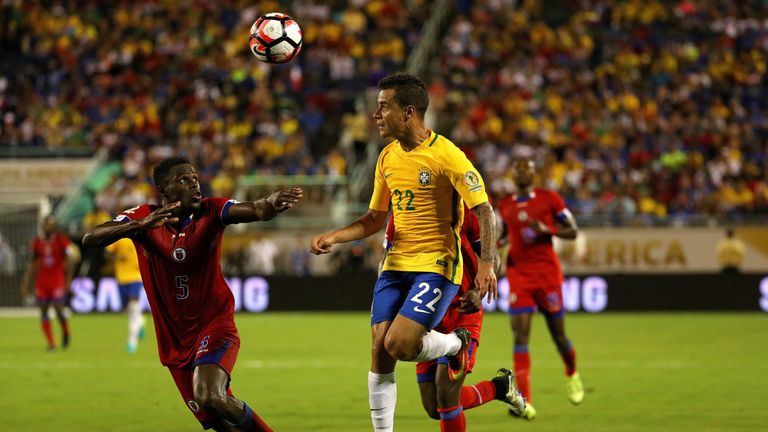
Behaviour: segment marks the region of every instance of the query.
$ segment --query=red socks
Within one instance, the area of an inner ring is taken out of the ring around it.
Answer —
[[[572,376],[576,371],[576,355],[575,351],[569,339],[566,346],[562,349],[558,348],[562,359],[565,365],[565,374],[568,376]]]
[[[49,320],[45,319],[41,321],[41,326],[45,335],[49,349],[55,348],[55,343],[53,337],[51,325]]]
[[[517,388],[526,399],[527,401],[531,402],[530,385],[530,357],[527,345],[515,345],[514,352],[514,369],[516,380]]]
[[[438,408],[438,412],[440,416],[440,424],[441,432],[466,432],[466,420],[463,411],[462,404],[448,408]]]
[[[492,381],[483,381],[471,386],[463,386],[461,390],[460,401],[461,406],[466,410],[479,406],[491,401],[495,399],[496,390]]]

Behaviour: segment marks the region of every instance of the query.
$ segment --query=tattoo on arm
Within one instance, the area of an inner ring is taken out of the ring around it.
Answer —
[[[486,202],[477,206],[472,209],[476,214],[480,228],[481,244],[481,255],[479,258],[480,261],[489,262],[493,262],[495,254],[495,242],[496,238],[495,225],[496,220],[491,205],[487,202]]]

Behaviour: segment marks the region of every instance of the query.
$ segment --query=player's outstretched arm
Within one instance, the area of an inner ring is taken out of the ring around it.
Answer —
[[[127,222],[120,222],[112,221],[101,224],[85,234],[82,240],[83,247],[104,247],[109,245],[122,238],[131,237],[137,233],[145,230],[159,227],[167,223],[174,223],[178,222],[178,217],[175,217],[172,212],[180,207],[181,202],[176,202],[159,208],[146,217],[140,220]]]
[[[317,255],[330,253],[332,245],[366,238],[381,230],[386,221],[388,212],[369,209],[368,212],[346,227],[342,228],[315,236],[311,241],[311,252]]]
[[[230,207],[228,211],[228,222],[233,223],[242,223],[271,220],[279,214],[293,207],[297,202],[303,198],[303,189],[296,187],[291,187],[276,191],[268,196],[252,202],[244,202],[235,204]]]
[[[495,246],[496,233],[495,230],[495,217],[492,206],[486,201],[472,208],[477,217],[480,229],[481,245],[481,252],[478,258],[478,272],[475,279],[475,285],[480,291],[483,297],[487,292],[489,304],[492,299],[496,299],[498,295],[497,288],[497,280],[494,271],[496,255]]]

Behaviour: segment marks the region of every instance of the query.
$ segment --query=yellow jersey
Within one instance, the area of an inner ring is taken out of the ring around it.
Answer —
[[[140,270],[135,248],[132,240],[124,238],[106,247],[106,250],[114,255],[115,259],[115,274],[117,282],[121,285],[142,282]]]
[[[463,222],[464,211],[462,199],[471,208],[488,200],[483,180],[465,154],[449,140],[429,130],[429,137],[413,150],[406,152],[397,140],[389,144],[380,152],[375,171],[374,189],[369,208],[379,211],[388,211],[391,206],[396,229],[392,247],[387,254],[382,270],[417,272],[429,272],[441,274],[456,284],[461,284],[463,266],[460,251],[460,229]]]

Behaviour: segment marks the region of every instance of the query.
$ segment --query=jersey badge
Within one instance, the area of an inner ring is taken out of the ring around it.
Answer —
[[[525,211],[520,211],[519,213],[518,211],[517,217],[520,222],[526,222],[528,219],[529,218],[527,212]]]
[[[472,171],[467,171],[465,174],[465,183],[469,186],[469,190],[472,192],[478,191],[478,190],[482,189],[478,175]]]
[[[418,180],[420,185],[422,186],[426,186],[430,185],[431,181],[431,174],[430,170],[426,167],[422,167],[419,169]]]
[[[173,250],[171,255],[173,259],[177,262],[183,262],[186,258],[187,254],[186,250],[182,247],[178,247]]]

